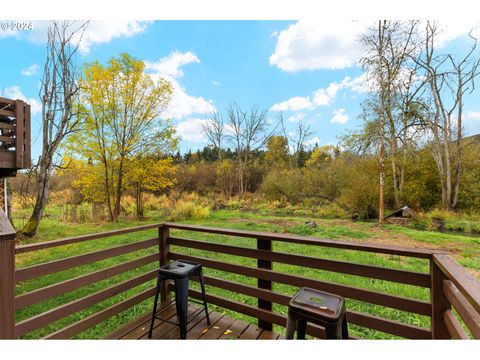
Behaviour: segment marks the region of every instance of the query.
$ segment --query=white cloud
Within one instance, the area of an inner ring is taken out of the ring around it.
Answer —
[[[182,122],[176,125],[177,134],[183,139],[181,140],[196,143],[201,143],[206,141],[206,137],[203,128],[203,126],[210,120],[206,119],[193,118]]]
[[[333,111],[333,116],[330,122],[332,123],[345,124],[346,124],[349,119],[349,117],[346,113],[346,109],[342,108],[341,108]]]
[[[21,90],[20,87],[16,86],[12,86],[6,88],[1,92],[3,97],[6,97],[12,99],[17,99],[22,100],[30,104],[31,108],[31,113],[33,114],[40,113],[42,109],[41,104],[39,101],[34,98],[29,98],[24,95]]]
[[[193,53],[189,51],[185,53],[174,51],[167,56],[158,60],[157,62],[153,62],[145,61],[146,69],[154,80],[157,80],[161,77],[171,82],[173,87],[173,93],[171,102],[166,110],[163,114],[164,117],[180,119],[196,114],[208,114],[216,110],[212,101],[199,96],[197,97],[189,95],[186,90],[177,79],[184,75],[182,67],[191,63],[200,63],[200,59]]]
[[[88,26],[83,36],[79,49],[84,54],[89,53],[93,45],[98,44],[107,43],[116,38],[125,37],[131,37],[145,31],[150,23],[146,21],[136,21],[114,20],[109,20],[105,21],[91,21]]]
[[[361,55],[361,49],[358,41],[358,37],[364,27],[360,22],[347,20],[323,21],[317,19],[313,21],[307,21],[301,20],[279,33],[275,50],[269,59],[270,64],[278,67],[284,71],[293,72],[303,70],[328,69],[340,69],[353,66]]]
[[[301,20],[282,31],[277,36],[276,49],[269,59],[270,64],[288,72],[293,72],[305,70],[330,69],[342,69],[354,66],[363,54],[359,41],[360,37],[373,22],[345,20],[338,19],[327,21],[316,20],[310,21]],[[453,18],[446,22],[439,22],[438,26],[441,31],[436,41],[437,47],[443,47],[450,41],[466,35],[473,29],[473,35],[478,38],[480,34],[480,23],[470,23],[459,18],[458,20]],[[420,24],[420,29],[424,29],[424,24]]]
[[[372,82],[369,80],[366,73],[362,73],[362,74],[354,78],[349,78],[351,77],[347,76],[342,80],[341,84],[341,88],[346,88],[358,93],[366,93],[372,90],[373,86]]]
[[[331,104],[340,90],[347,89],[356,92],[364,93],[369,91],[368,86],[368,82],[365,74],[362,74],[352,79],[351,77],[347,76],[340,82],[332,82],[325,88],[321,88],[304,97],[297,96],[273,105],[270,110],[273,111],[289,111],[312,110],[321,106],[327,106]]]
[[[297,111],[307,109],[312,109],[314,108],[314,104],[312,103],[308,97],[294,97],[285,101],[273,105],[270,110],[273,111]]]
[[[343,87],[342,82],[341,84],[335,83],[337,82],[331,82],[327,88],[322,88],[318,90],[313,93],[313,102],[318,106],[324,106],[329,105],[336,96],[339,90]]]
[[[316,136],[312,138],[305,141],[304,144],[307,148],[315,146],[316,144],[320,144],[321,143],[321,139],[320,139]]]
[[[34,75],[38,73],[39,66],[36,64],[32,64],[32,65],[28,67],[21,70],[21,75],[26,76],[30,76]]]
[[[288,117],[287,120],[291,122],[298,122],[303,120],[306,115],[305,113],[299,112],[301,113],[297,113]]]
[[[480,111],[467,111],[463,117],[463,129],[466,136],[470,135],[479,134],[480,132]]]
[[[221,85],[222,84],[218,81],[214,80],[212,80],[212,85],[217,87]]]
[[[168,79],[173,84],[173,92],[172,99],[167,109],[162,115],[169,118],[181,119],[194,114],[208,114],[214,112],[215,110],[212,100],[207,100],[201,96],[195,97],[187,94],[186,89],[181,86],[175,79]]]
[[[182,66],[192,63],[200,63],[199,59],[196,55],[189,51],[185,53],[174,51],[167,56],[161,59],[157,62],[145,62],[147,69],[148,69],[160,74],[165,77],[169,77],[178,78],[183,76]]]
[[[147,21],[108,20],[106,21],[90,21],[82,37],[79,47],[80,52],[85,55],[89,53],[91,49],[94,45],[107,43],[117,38],[134,36],[145,31],[151,22]],[[47,30],[51,21],[34,21],[33,26],[33,30],[29,31],[0,31],[0,37],[7,36],[11,36],[37,43],[45,43],[47,40]],[[77,21],[72,23],[71,29],[74,30],[79,28],[83,22]],[[80,33],[77,33],[74,39],[78,42]]]
[[[436,43],[438,47],[443,47],[449,42],[467,34],[472,30],[472,35],[478,38],[480,30],[480,23],[471,23],[462,19],[451,18],[448,23],[444,22],[439,22],[438,27],[439,31]]]

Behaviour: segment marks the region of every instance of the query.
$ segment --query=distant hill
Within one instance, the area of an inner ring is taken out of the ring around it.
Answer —
[[[477,144],[475,145],[480,145],[480,134],[474,134],[476,135],[467,136],[469,137],[464,137],[462,141],[465,142],[469,143],[470,142]]]

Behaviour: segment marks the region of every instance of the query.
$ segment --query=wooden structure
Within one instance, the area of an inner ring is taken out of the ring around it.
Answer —
[[[17,170],[31,167],[30,120],[30,105],[21,100],[13,100],[0,97],[0,178],[14,176],[16,175]]]
[[[392,213],[385,217],[385,220],[392,224],[404,225],[404,226],[408,225],[417,217],[417,213],[407,206],[403,207],[392,212]]]
[[[146,300],[151,302],[155,289],[156,267],[102,289],[20,321],[14,320],[16,311],[93,284],[148,264],[164,264],[171,260],[180,259],[202,262],[204,269],[215,269],[215,277],[206,270],[207,300],[210,304],[257,319],[258,328],[249,326],[239,330],[243,325],[227,317],[223,322],[234,325],[239,337],[278,337],[271,332],[273,325],[286,326],[286,316],[275,310],[274,304],[287,305],[292,297],[274,290],[273,284],[287,285],[294,289],[304,286],[340,295],[347,299],[359,301],[374,309],[378,306],[394,309],[405,315],[418,314],[430,319],[430,327],[421,327],[382,317],[381,313],[360,312],[347,308],[348,324],[410,339],[453,339],[480,338],[480,283],[448,255],[430,250],[319,239],[283,234],[236,230],[170,223],[161,223],[41,243],[35,243],[14,247],[13,233],[5,232],[0,238],[0,338],[21,338],[27,334],[142,284],[152,284],[136,293],[49,334],[45,338],[70,338]],[[425,262],[427,272],[417,272],[274,251],[277,243],[287,243],[309,247],[321,247],[346,251],[390,255]],[[378,284],[398,283],[425,289],[430,294],[428,302],[389,293],[387,285],[379,291],[273,270],[275,262],[322,271],[365,277]],[[146,238],[104,249],[16,269],[14,259],[16,255],[91,241],[100,242],[106,238],[146,231]],[[132,260],[84,274],[17,295],[15,293],[15,284],[111,258],[142,251],[141,255]],[[144,338],[149,326],[142,326],[152,315],[148,312],[135,320],[110,334],[107,338]],[[165,324],[157,323],[156,330],[157,338],[176,336],[175,330],[167,330]],[[228,238],[228,243],[223,243],[194,239],[200,235],[208,238],[208,234],[219,234]],[[315,325],[308,325],[306,332],[311,336],[324,338],[324,329]],[[255,300],[255,306],[229,297],[229,293],[241,294]],[[224,278],[221,274],[232,274],[250,281],[234,281]],[[209,292],[208,287],[228,290],[221,296]],[[201,337],[195,324],[190,330],[190,338]],[[189,294],[200,299],[200,292],[193,285]],[[250,267],[234,259],[250,259]],[[215,327],[208,336],[222,336]],[[222,261],[222,254],[228,254],[232,262]],[[161,310],[173,315],[167,303]],[[198,255],[198,250],[210,255]],[[149,236],[155,228],[156,236]],[[190,235],[181,238],[178,233]],[[222,322],[221,329],[229,327]],[[152,251],[145,255],[145,248]]]

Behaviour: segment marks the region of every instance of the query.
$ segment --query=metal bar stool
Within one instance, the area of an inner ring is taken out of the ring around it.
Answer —
[[[325,327],[326,339],[348,339],[348,327],[346,319],[346,309],[343,297],[328,293],[308,288],[301,288],[299,292],[293,297],[289,304],[286,332],[286,339],[293,339],[295,328],[297,328],[297,339],[305,339],[307,321]]]
[[[187,324],[200,312],[204,310],[207,318],[207,322],[210,326],[210,322],[205,294],[204,278],[201,264],[184,260],[178,260],[159,268],[155,297],[150,328],[148,338],[152,337],[154,321],[156,319],[180,326],[180,335],[181,339],[186,339],[187,335]],[[169,279],[174,280],[175,286],[175,298],[177,317],[180,319],[178,323],[163,319],[156,315],[157,309],[157,304],[163,281]],[[189,301],[203,305],[203,310],[201,307],[191,314],[191,319],[188,320],[187,310],[188,304],[188,289],[189,281],[192,276],[198,276],[201,287],[202,297],[202,302],[191,300]]]

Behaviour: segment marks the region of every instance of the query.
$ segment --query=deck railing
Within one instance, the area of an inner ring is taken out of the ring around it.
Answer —
[[[210,289],[217,288],[228,291],[219,292],[207,291],[207,299],[209,303],[258,319],[259,326],[270,330],[273,325],[286,326],[286,316],[275,309],[288,304],[292,295],[276,291],[277,284],[294,288],[305,286],[337,294],[372,307],[378,306],[399,311],[406,316],[423,316],[431,319],[429,327],[423,327],[384,317],[379,314],[348,310],[347,317],[349,324],[411,339],[480,338],[480,283],[449,256],[429,250],[301,237],[296,235],[236,230],[170,223],[161,223],[59,240],[13,247],[14,237],[10,234],[0,235],[0,338],[18,338],[145,283],[151,282],[149,287],[77,321],[46,335],[45,338],[70,338],[152,297],[154,293],[155,266],[146,271],[95,292],[19,321],[15,321],[15,312],[63,294],[71,292],[155,262],[162,265],[171,260],[183,259],[201,262],[206,270],[205,280]],[[317,247],[401,257],[425,262],[429,272],[418,272],[309,256],[274,250],[278,242],[303,245],[310,249]],[[32,252],[145,231],[158,230],[158,235],[105,249],[46,262],[18,269],[14,268],[14,256]],[[38,278],[123,255],[133,255],[140,251],[140,255],[123,262],[16,295],[15,285]],[[380,291],[325,280],[282,271],[273,270],[279,264],[336,273],[342,276],[357,276],[370,279]],[[382,290],[383,283],[397,283],[419,288],[430,295],[428,301],[391,294]],[[223,243],[194,239],[196,233],[204,237],[213,234],[227,236],[231,241]],[[310,326],[306,333],[323,338],[323,328]],[[232,293],[256,299],[255,305],[226,295]],[[250,282],[234,281],[223,273],[256,281]],[[199,291],[192,285],[191,296],[200,297]],[[177,233],[193,235],[187,238],[172,235],[170,230]],[[228,261],[221,261],[222,254],[229,255]],[[239,263],[248,258],[250,266]],[[169,296],[165,291],[162,298]]]
[[[21,100],[13,100],[0,97],[0,173],[1,177],[5,177],[15,175],[17,169],[24,169],[31,167],[30,122],[31,114],[30,105]]]

